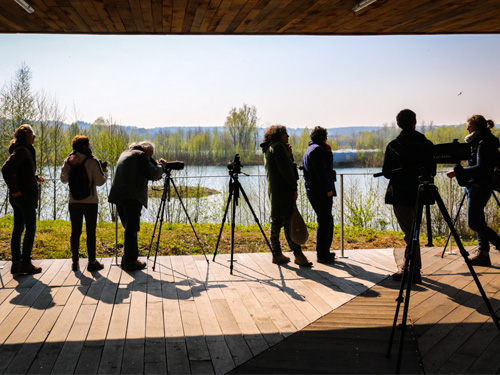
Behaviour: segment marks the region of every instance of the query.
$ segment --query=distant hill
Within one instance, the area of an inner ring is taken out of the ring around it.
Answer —
[[[135,134],[143,135],[148,134],[151,138],[155,137],[157,133],[161,132],[170,133],[176,133],[180,131],[187,133],[191,131],[196,131],[200,129],[206,131],[215,132],[217,129],[220,133],[224,130],[224,126],[208,127],[186,126],[154,127],[156,128],[141,128],[134,126],[130,126],[123,125],[121,126],[129,132],[134,131]],[[373,126],[356,126],[352,127],[341,127],[327,128],[330,137],[342,135],[345,136],[351,136],[366,131],[371,131],[379,129],[381,127]],[[289,134],[298,136],[301,135],[305,128],[288,128]],[[78,126],[83,129],[88,129],[91,124],[86,122],[78,121]],[[258,128],[258,137],[262,139],[265,129],[265,128]],[[310,127],[309,131],[314,127]]]

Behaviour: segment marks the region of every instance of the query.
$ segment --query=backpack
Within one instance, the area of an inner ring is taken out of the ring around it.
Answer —
[[[69,187],[72,197],[76,200],[83,200],[91,195],[91,190],[90,183],[85,164],[88,159],[87,157],[82,163],[71,167],[69,174]]]

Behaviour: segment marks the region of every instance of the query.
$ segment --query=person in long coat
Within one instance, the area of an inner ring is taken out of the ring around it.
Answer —
[[[261,143],[261,147],[264,154],[264,161],[268,184],[268,192],[270,204],[271,223],[270,240],[274,255],[272,262],[276,264],[288,263],[291,259],[284,255],[282,251],[279,237],[280,237],[281,228],[284,228],[285,236],[290,248],[293,252],[295,258],[294,262],[301,266],[311,266],[312,264],[305,256],[300,245],[293,242],[290,235],[289,226],[290,220],[297,197],[297,186],[298,174],[294,163],[290,145],[288,144],[289,138],[286,127],[281,125],[274,125],[265,130],[263,143]]]
[[[10,155],[2,167],[2,171],[3,177],[9,189],[9,199],[14,211],[14,225],[11,240],[12,263],[11,274],[36,274],[41,272],[42,268],[32,264],[31,257],[36,231],[36,226],[37,222],[36,213],[39,197],[39,190],[38,183],[44,181],[44,177],[36,175],[36,153],[33,146],[36,136],[32,128],[29,124],[23,124],[15,131],[14,138],[10,143],[9,148]],[[23,232],[25,232],[23,240],[21,245],[21,240]]]

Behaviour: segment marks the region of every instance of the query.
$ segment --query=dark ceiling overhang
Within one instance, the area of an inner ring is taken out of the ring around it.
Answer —
[[[24,0],[35,11],[30,14],[13,0],[0,0],[0,33],[116,34],[139,34],[162,35],[191,34],[200,35],[362,35],[483,34],[500,32],[500,1],[488,0],[378,0],[356,13],[352,8],[361,2],[357,0]]]

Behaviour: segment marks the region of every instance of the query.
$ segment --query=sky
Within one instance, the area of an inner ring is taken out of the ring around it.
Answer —
[[[417,112],[417,121],[439,125],[463,124],[472,114],[479,113],[500,123],[500,35],[383,36],[118,36],[0,34],[0,88],[10,82],[24,62],[32,71],[32,91],[41,91],[57,100],[67,122],[78,120],[91,123],[101,116],[122,125],[142,127],[179,126],[222,126],[232,107],[255,106],[261,127],[278,124],[294,128],[312,127],[318,125],[328,128],[350,126],[379,126],[392,123],[400,109],[409,108]]]

